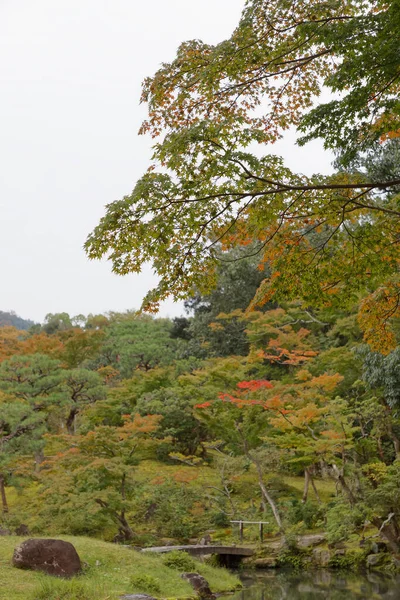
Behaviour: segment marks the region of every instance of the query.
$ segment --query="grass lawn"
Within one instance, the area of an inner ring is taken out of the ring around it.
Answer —
[[[164,565],[162,556],[141,553],[109,543],[90,538],[66,536],[57,536],[58,538],[71,542],[75,547],[81,559],[86,565],[84,574],[70,581],[66,581],[29,571],[25,571],[12,567],[11,560],[14,548],[25,538],[10,536],[0,537],[0,600],[116,600],[120,594],[143,592],[161,598],[186,598],[196,596],[189,584],[181,579],[179,572]],[[196,571],[202,574],[209,582],[213,593],[231,590],[240,585],[239,580],[225,569],[218,569],[196,561]],[[157,593],[144,587],[153,585],[157,588]],[[137,584],[140,579],[145,583]]]

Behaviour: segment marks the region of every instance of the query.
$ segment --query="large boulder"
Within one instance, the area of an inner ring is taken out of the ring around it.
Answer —
[[[326,538],[327,537],[323,534],[308,534],[310,535],[306,535],[298,536],[297,541],[297,543],[298,547],[302,548],[306,548],[316,546],[324,542]]]
[[[41,539],[29,539],[23,542],[15,549],[12,561],[14,566],[18,568],[39,571],[55,576],[64,577],[70,577],[78,574],[81,570],[81,561],[74,547],[71,543],[55,539]]]
[[[197,573],[182,573],[181,576],[183,579],[188,581],[197,593],[200,599],[205,600],[210,599],[214,599],[215,597],[211,590],[207,581],[205,578]]]
[[[270,556],[268,557],[262,557],[258,558],[253,561],[253,564],[256,569],[266,569],[275,568],[278,566],[278,562],[276,557]]]

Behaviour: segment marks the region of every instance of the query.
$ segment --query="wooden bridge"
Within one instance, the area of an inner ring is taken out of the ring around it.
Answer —
[[[151,547],[142,549],[142,552],[167,553],[174,551],[181,551],[189,553],[191,556],[196,557],[213,554],[219,556],[222,565],[231,567],[236,565],[240,562],[242,558],[249,557],[254,554],[254,550],[250,548],[234,546],[229,546],[211,545],[191,545],[171,546]]]

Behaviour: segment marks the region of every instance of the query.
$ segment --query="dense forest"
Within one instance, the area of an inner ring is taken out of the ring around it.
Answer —
[[[393,552],[399,551],[400,422],[398,412],[400,397],[400,353],[398,347],[386,356],[375,352],[364,342],[355,311],[317,310],[294,301],[279,305],[265,304],[261,310],[245,311],[262,277],[254,259],[221,266],[215,291],[206,295],[197,292],[186,304],[187,316],[170,320],[131,312],[71,317],[66,313],[47,315],[45,322],[26,331],[9,326],[0,327],[1,451],[2,521],[5,528],[14,529],[24,522],[33,533],[87,535],[143,545],[155,543],[161,539],[187,541],[211,531],[215,539],[233,540],[238,537],[230,520],[267,520],[266,533],[291,536],[312,531],[325,531],[330,543],[351,539],[373,538],[379,532]],[[249,531],[250,539],[258,533]]]

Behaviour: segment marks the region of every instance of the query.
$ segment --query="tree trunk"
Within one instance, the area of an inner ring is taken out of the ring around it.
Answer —
[[[305,480],[304,481],[304,490],[303,492],[302,503],[306,503],[308,498],[309,487],[311,479],[311,476],[309,471],[308,468],[305,468],[304,473]]]
[[[120,534],[123,536],[125,541],[128,541],[133,539],[134,535],[134,533],[129,524],[125,516],[125,512],[121,510],[121,512],[117,517],[120,525],[119,528]]]
[[[341,472],[337,466],[338,465],[332,464],[332,468],[341,487],[343,491],[346,495],[351,505],[354,506],[356,503],[356,499],[353,493],[347,483],[342,472]]]
[[[390,549],[396,554],[400,554],[400,532],[398,524],[396,519],[393,513],[385,521],[378,517],[373,518],[372,522],[379,530],[380,535],[387,543]]]
[[[319,504],[322,504],[322,501],[320,497],[317,489],[313,478],[311,474],[310,476],[311,486],[312,484],[312,486],[317,500]]]
[[[76,416],[79,412],[77,408],[73,407],[70,411],[66,421],[66,424],[67,430],[70,435],[74,435],[75,433],[75,422]]]
[[[387,462],[385,458],[380,437],[378,437],[377,442],[378,453],[382,462],[386,464]]]
[[[400,458],[400,441],[399,439],[393,430],[392,421],[392,410],[386,401],[384,401],[384,404],[387,416],[387,431],[388,437],[392,440],[394,447],[396,458]]]
[[[4,475],[0,473],[0,492],[2,503],[2,512],[5,514],[9,512],[9,508],[6,495],[5,482]]]
[[[121,540],[127,541],[133,539],[134,533],[129,524],[125,516],[125,512],[123,509],[119,514],[116,510],[110,509],[109,504],[101,499],[96,499],[95,502],[97,503],[109,513],[109,514],[118,524],[119,531],[121,536]]]
[[[35,472],[39,472],[41,463],[43,463],[44,459],[44,456],[43,449],[41,449],[35,452]]]
[[[400,441],[398,437],[394,434],[391,424],[388,428],[388,434],[391,439],[393,443],[395,452],[396,458],[400,458]]]
[[[258,460],[253,456],[247,452],[247,456],[255,466],[257,471],[260,490],[261,488],[262,497],[269,505],[271,509],[275,519],[280,531],[284,530],[283,529],[282,522],[279,513],[278,509],[274,501],[270,495],[264,483],[263,478],[263,472],[260,464]]]

